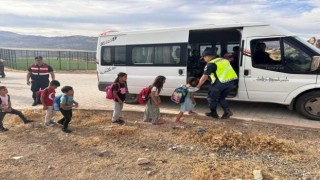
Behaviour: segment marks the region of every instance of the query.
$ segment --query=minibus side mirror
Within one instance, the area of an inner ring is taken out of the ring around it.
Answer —
[[[319,68],[320,60],[320,56],[313,56],[312,58],[311,67],[311,71],[315,71]]]

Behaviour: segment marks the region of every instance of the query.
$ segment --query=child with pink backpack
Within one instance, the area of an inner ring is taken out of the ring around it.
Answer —
[[[127,78],[127,74],[123,72],[119,72],[121,73],[118,73],[117,77],[112,85],[106,87],[106,98],[109,99],[113,99],[113,100],[115,104],[112,118],[112,122],[115,123],[122,125],[124,122],[124,120],[120,119],[120,114],[123,108],[123,104],[126,98],[127,88],[126,82]]]
[[[152,122],[153,125],[160,125],[164,123],[164,121],[161,121],[160,118],[160,110],[159,106],[161,102],[159,95],[161,91],[166,80],[166,77],[160,75],[158,76],[157,76],[150,88],[151,88],[149,97],[148,97],[146,105],[144,114],[143,119],[144,122]]]

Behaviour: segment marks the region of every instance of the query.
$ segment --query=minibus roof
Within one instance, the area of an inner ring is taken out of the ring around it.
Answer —
[[[263,23],[236,23],[232,24],[209,24],[199,25],[184,27],[177,27],[165,28],[151,29],[143,30],[123,31],[117,31],[111,30],[113,31],[107,31],[100,34],[100,37],[112,35],[120,35],[127,34],[125,35],[134,34],[152,33],[161,32],[180,31],[204,30],[221,29],[237,28],[252,27],[260,27],[264,26],[267,28],[276,29],[276,30],[284,33],[285,34],[292,34],[292,33],[286,30]]]

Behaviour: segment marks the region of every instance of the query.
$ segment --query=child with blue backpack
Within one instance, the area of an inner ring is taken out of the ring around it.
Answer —
[[[193,77],[189,77],[186,85],[183,86],[186,86],[188,92],[185,97],[184,102],[180,104],[180,111],[176,117],[175,122],[178,125],[184,124],[185,123],[181,119],[184,113],[184,112],[188,112],[190,114],[195,112],[191,111],[193,110],[196,104],[196,102],[194,96],[194,92],[198,90],[196,87],[198,83],[198,78]]]
[[[68,126],[72,118],[72,108],[75,107],[75,108],[79,107],[79,104],[73,99],[74,93],[74,91],[72,87],[70,86],[65,86],[60,90],[64,93],[63,94],[55,98],[60,98],[60,105],[59,109],[63,116],[63,118],[57,122],[62,125],[63,125],[62,131],[66,133],[71,133],[72,131],[68,129]],[[55,105],[56,107],[56,104]]]

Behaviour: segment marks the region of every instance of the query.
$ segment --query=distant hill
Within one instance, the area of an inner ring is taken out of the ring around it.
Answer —
[[[74,36],[52,37],[39,36],[29,35],[23,35],[5,31],[0,31],[0,47],[21,48],[25,48],[58,49],[63,49],[84,50],[95,51],[96,49],[97,41],[98,37],[78,36]]]

